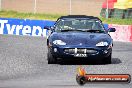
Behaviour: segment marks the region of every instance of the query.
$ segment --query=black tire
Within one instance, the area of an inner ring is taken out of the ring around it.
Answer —
[[[111,64],[112,60],[111,62],[112,54],[108,55],[110,56],[104,58],[103,61],[104,64]]]
[[[52,54],[52,53],[48,51],[47,56],[48,64],[56,64],[57,60]]]
[[[76,80],[79,85],[83,86],[86,82],[86,78],[83,76],[76,76]]]

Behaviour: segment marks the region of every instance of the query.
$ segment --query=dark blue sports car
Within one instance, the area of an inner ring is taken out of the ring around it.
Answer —
[[[74,60],[74,58],[80,58],[86,60],[91,60],[100,62],[100,61],[106,64],[110,64],[111,62],[112,51],[113,41],[111,37],[108,33],[111,32],[115,32],[115,28],[110,28],[106,30],[103,25],[101,20],[99,18],[91,16],[79,15],[71,15],[67,16],[63,16],[59,18],[58,19],[53,27],[45,27],[45,29],[47,29],[51,31],[51,32],[47,40],[48,52],[47,56],[48,62],[48,64],[54,64],[60,59],[64,59],[68,60],[70,59]]]

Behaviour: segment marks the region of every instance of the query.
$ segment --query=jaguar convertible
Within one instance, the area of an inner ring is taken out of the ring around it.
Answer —
[[[61,59],[62,61],[69,60],[73,60],[79,58],[83,59],[85,61],[90,61],[101,62],[105,64],[110,64],[111,62],[112,54],[113,40],[109,34],[109,32],[115,32],[115,28],[113,28],[105,29],[105,28],[101,20],[97,17],[81,15],[70,15],[66,16],[63,16],[59,18],[58,19],[52,27],[47,26],[43,27],[48,30],[50,33],[50,34],[47,39],[48,54],[47,52],[48,65],[49,64],[53,64],[57,63],[57,61]]]

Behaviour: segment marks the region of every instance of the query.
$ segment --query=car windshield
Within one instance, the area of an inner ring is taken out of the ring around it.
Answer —
[[[57,32],[72,31],[76,31],[91,32],[100,32],[98,33],[103,32],[105,31],[103,26],[101,22],[97,20],[87,19],[62,19],[60,20],[56,23],[55,30]]]

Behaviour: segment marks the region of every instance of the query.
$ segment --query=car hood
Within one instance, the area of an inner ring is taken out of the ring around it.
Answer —
[[[112,39],[111,38],[107,33],[97,33],[83,32],[62,32],[58,33],[56,32],[51,35],[52,39],[52,41],[57,40],[61,40],[67,44],[68,45],[83,45],[94,46],[98,43],[102,41],[106,41],[106,42],[110,43]]]

